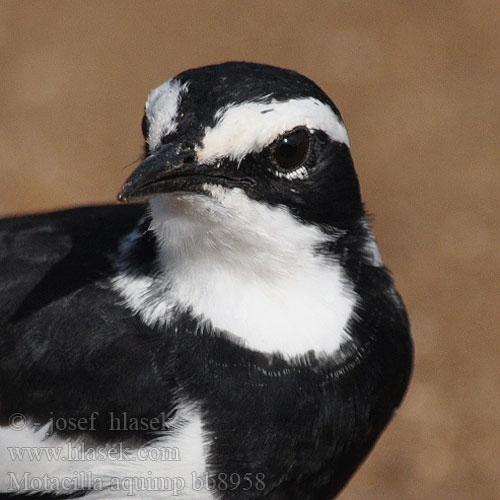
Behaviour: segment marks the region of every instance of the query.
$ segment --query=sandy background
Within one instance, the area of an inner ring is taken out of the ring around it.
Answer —
[[[398,415],[374,451],[341,496],[342,500],[401,499],[500,499],[500,350],[498,341],[500,268],[499,182],[500,78],[500,8],[495,1],[411,1],[251,2],[241,1],[33,2],[0,0],[0,214],[15,214],[97,202],[112,202],[129,169],[122,168],[141,154],[140,122],[145,98],[150,89],[184,69],[227,60],[252,60],[293,68],[311,77],[330,94],[341,110],[349,130],[353,153],[367,206],[376,216],[375,230],[384,259],[392,270],[411,315],[416,346],[416,368],[410,391]]]

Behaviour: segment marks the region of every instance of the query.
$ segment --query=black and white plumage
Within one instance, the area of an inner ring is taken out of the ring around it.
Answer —
[[[143,126],[147,156],[126,182],[119,196],[122,201],[148,199],[149,205],[91,207],[0,221],[0,492],[78,493],[86,498],[126,498],[130,483],[135,497],[149,499],[171,496],[168,481],[152,483],[154,478],[180,478],[178,496],[188,499],[330,499],[341,489],[368,452],[400,403],[408,384],[412,362],[412,348],[406,311],[379,254],[367,222],[351,157],[346,130],[335,105],[313,82],[295,72],[258,64],[228,63],[186,71],[152,91],[146,104]],[[45,447],[62,450],[58,459],[16,460],[11,447]],[[161,449],[177,450],[179,460],[158,460]],[[117,461],[108,455],[119,444],[128,451]],[[71,453],[72,447],[80,446],[78,460]]]

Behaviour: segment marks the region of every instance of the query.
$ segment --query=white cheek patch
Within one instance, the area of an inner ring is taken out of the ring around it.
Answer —
[[[321,130],[334,140],[349,146],[349,140],[345,126],[330,106],[314,98],[303,98],[286,101],[279,101],[273,100],[269,103],[255,102],[246,102],[225,108],[222,112],[217,114],[219,119],[216,125],[205,129],[205,135],[201,146],[196,149],[198,161],[205,163],[212,163],[222,157],[229,157],[235,160],[241,159],[250,152],[258,152],[271,143],[283,133],[298,126],[304,126],[312,130]]]
[[[178,125],[177,118],[179,105],[181,100],[182,94],[186,92],[188,87],[188,83],[182,84],[175,79],[171,79],[150,92],[145,107],[145,112],[149,122],[149,132],[147,142],[151,149],[155,149],[160,143],[162,137],[175,131]]]

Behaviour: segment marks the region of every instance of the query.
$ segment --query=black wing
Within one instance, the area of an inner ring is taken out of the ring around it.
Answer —
[[[136,205],[81,208],[48,214],[0,220],[0,425],[8,425],[10,416],[19,412],[36,425],[42,425],[54,419],[84,419],[93,413],[97,415],[92,425],[95,437],[109,438],[110,414],[118,415],[125,411],[128,418],[155,418],[171,413],[173,382],[167,379],[168,370],[155,367],[155,353],[170,347],[164,335],[147,327],[127,309],[120,304],[120,298],[109,285],[109,279],[114,272],[111,259],[122,237],[133,230],[144,213],[144,207]],[[139,430],[146,440],[150,432],[146,424]],[[114,431],[113,438],[120,437]]]

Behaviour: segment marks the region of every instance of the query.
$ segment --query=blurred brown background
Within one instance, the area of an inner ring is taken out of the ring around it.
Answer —
[[[131,168],[122,168],[141,154],[140,120],[148,91],[184,69],[229,60],[251,60],[293,68],[311,77],[329,93],[344,114],[367,208],[376,215],[375,231],[386,263],[392,269],[411,316],[416,347],[416,366],[412,385],[403,406],[374,451],[341,496],[341,500],[414,499],[476,500],[500,498],[500,352],[498,339],[500,268],[500,174],[500,6],[493,1],[332,1],[328,2],[228,1],[110,1],[36,2],[0,0],[0,214],[16,214],[91,203],[111,202]]]

